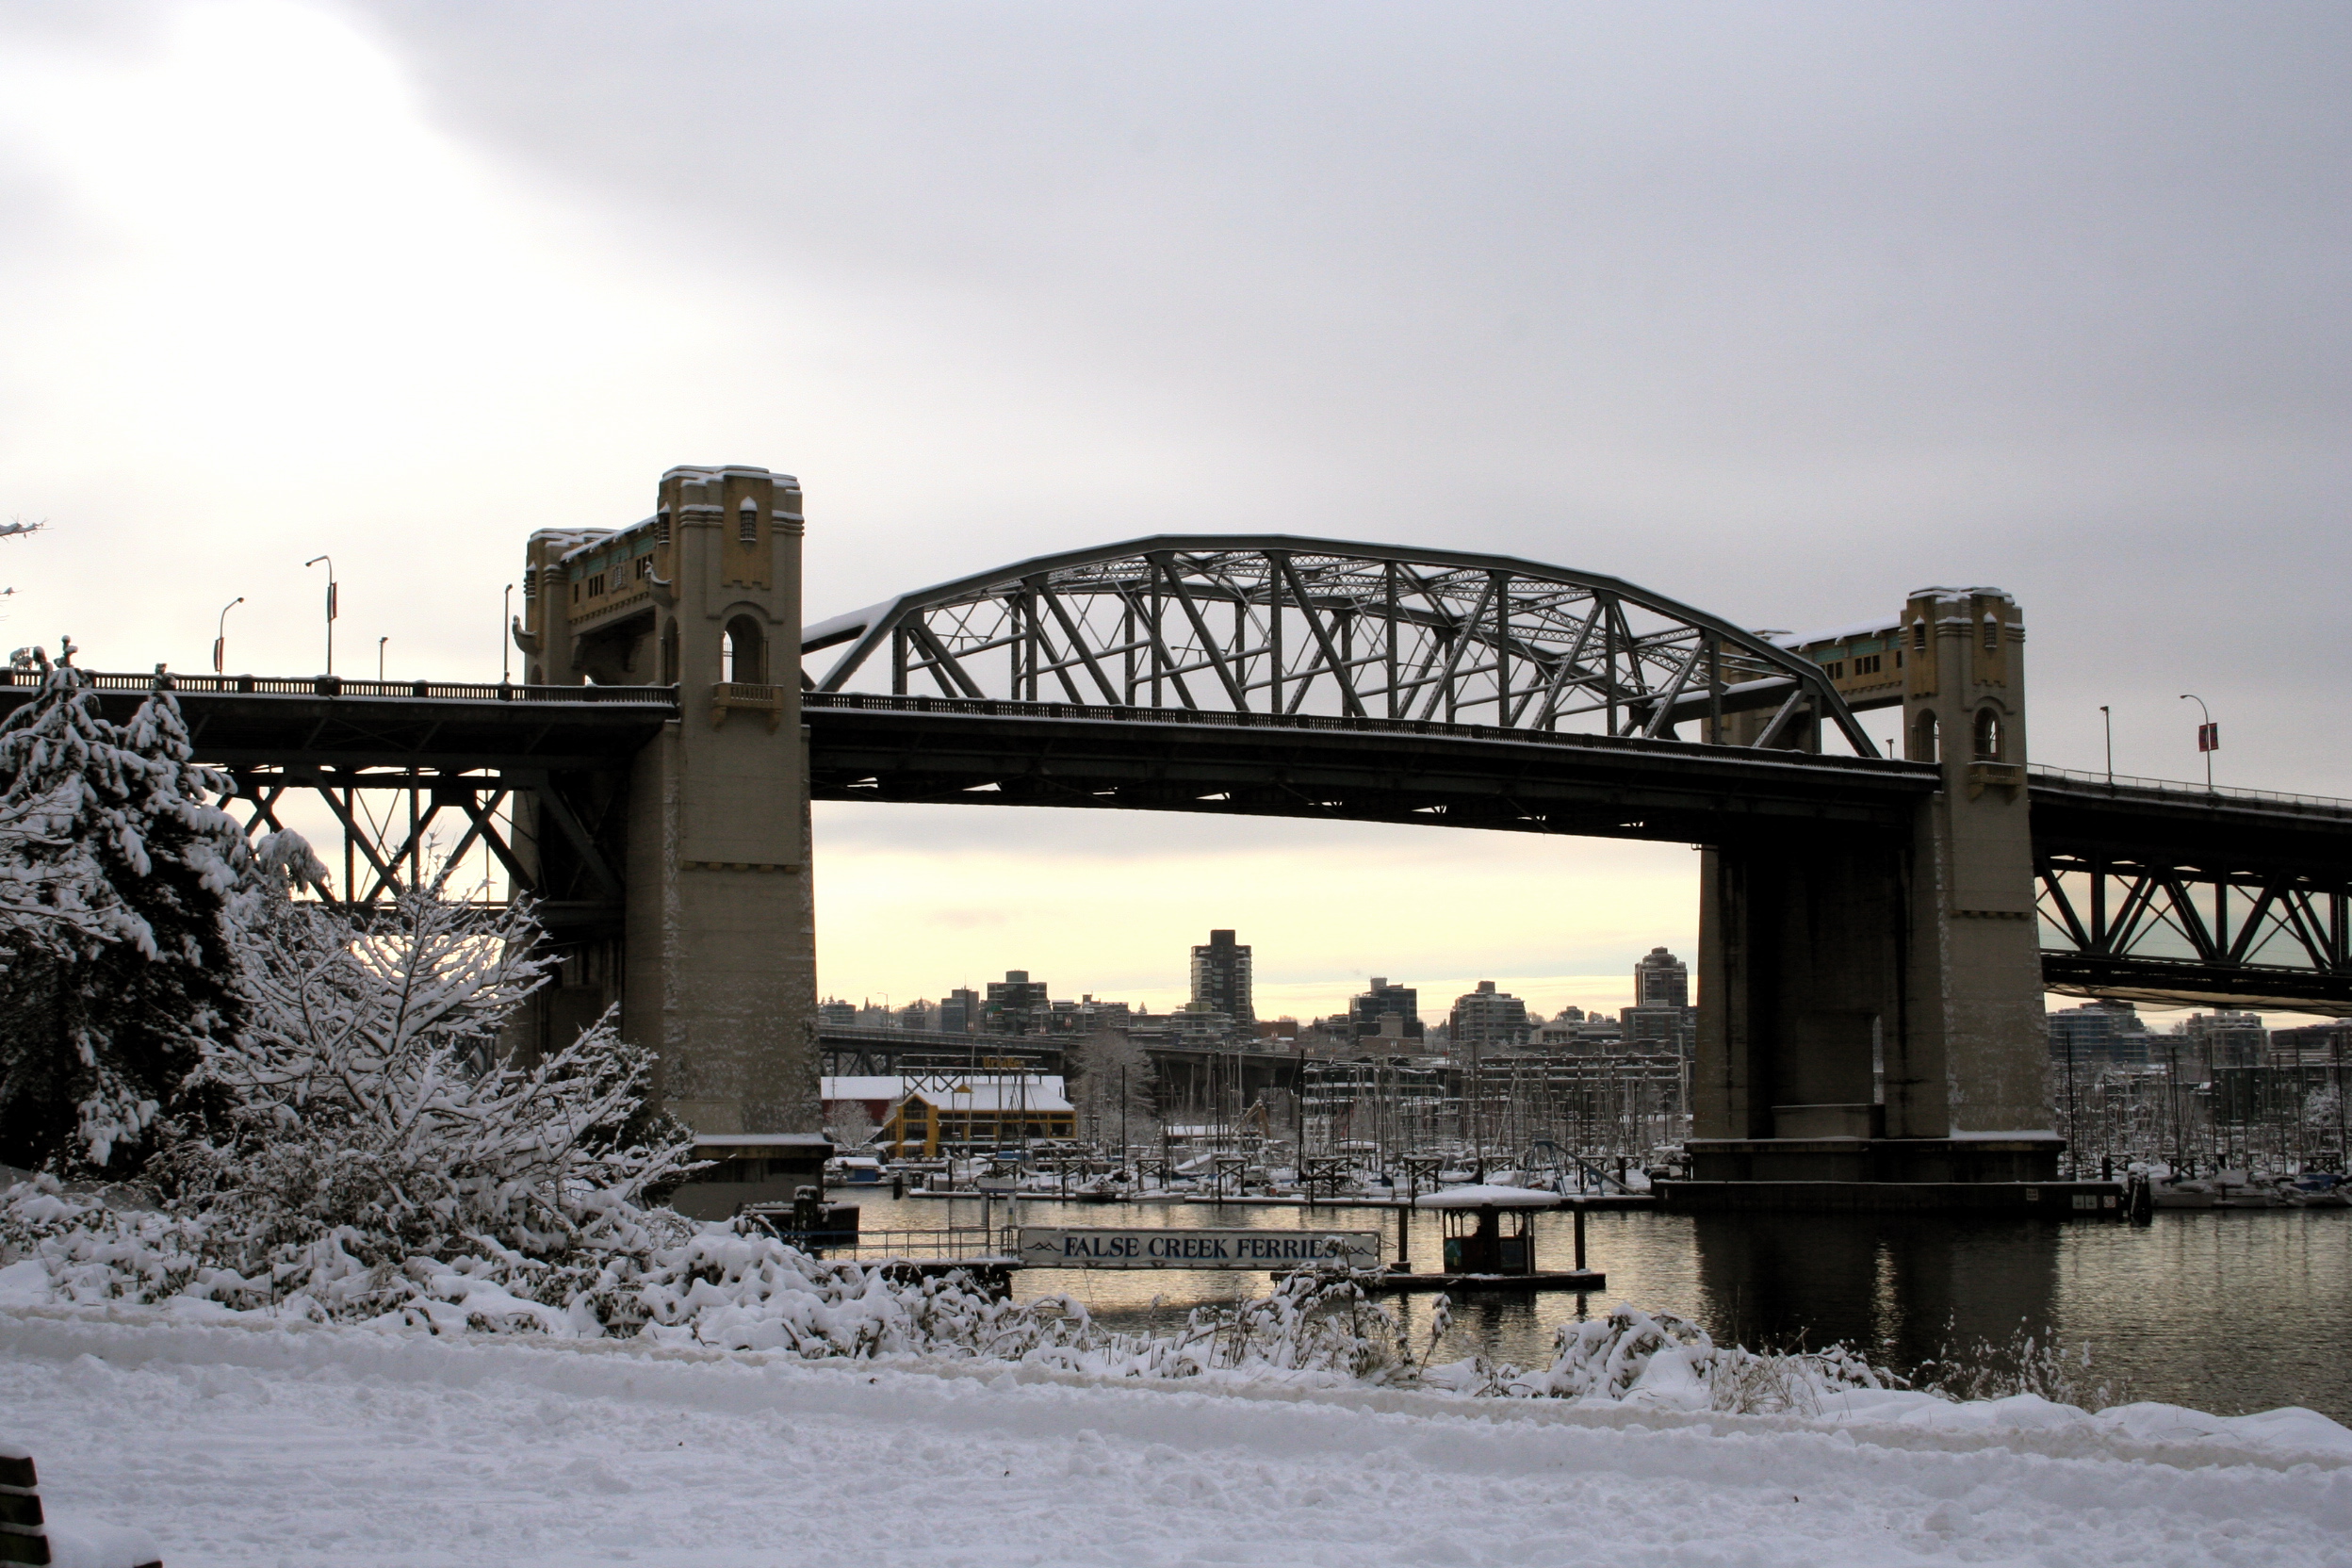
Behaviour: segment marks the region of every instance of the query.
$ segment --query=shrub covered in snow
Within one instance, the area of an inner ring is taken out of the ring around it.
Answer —
[[[187,728],[169,691],[155,691],[124,726],[107,720],[84,673],[64,662],[47,671],[40,695],[0,724],[0,1160],[27,1167],[56,1162],[121,1172],[137,1167],[206,1043],[224,1037],[237,1011],[223,914],[246,858],[243,833],[219,804],[232,790],[224,775],[194,765]]]

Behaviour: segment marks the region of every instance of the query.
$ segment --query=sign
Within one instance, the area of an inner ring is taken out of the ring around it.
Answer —
[[[2212,752],[2219,750],[2218,728],[2217,722],[2199,724],[2197,734],[2199,752]]]
[[[1310,1266],[1378,1269],[1383,1266],[1382,1235],[1376,1232],[1331,1232],[1316,1230],[1239,1230],[1029,1227],[1020,1227],[1017,1255],[1024,1267],[1157,1269],[1162,1268],[1282,1271]]]

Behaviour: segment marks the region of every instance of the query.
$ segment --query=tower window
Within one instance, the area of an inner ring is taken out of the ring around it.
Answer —
[[[1926,622],[1922,619],[1914,622],[1912,646],[1913,652],[1922,652],[1926,651],[1928,631]]]
[[[757,621],[749,615],[739,615],[728,622],[724,635],[722,651],[723,679],[729,682],[746,684],[765,683],[764,660],[764,636]]]
[[[1983,645],[1985,651],[1994,651],[1998,648],[1999,639],[1999,621],[1993,616],[1989,614],[1984,617],[1983,624]]]
[[[1974,722],[1974,756],[1981,760],[1998,760],[2001,755],[2001,742],[2000,719],[1993,710],[1988,708],[1978,710]]]
[[[743,502],[739,510],[739,542],[745,547],[755,546],[758,541],[759,509],[756,501],[747,498]]]
[[[656,523],[656,543],[661,546],[668,546],[671,542],[672,518],[669,511],[665,507],[657,513]]]

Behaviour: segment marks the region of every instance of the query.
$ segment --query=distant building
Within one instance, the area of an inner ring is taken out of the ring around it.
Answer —
[[[2209,1073],[2223,1068],[2255,1066],[2262,1064],[2269,1045],[2269,1033],[2262,1025],[2261,1016],[2248,1012],[2217,1012],[2213,1014],[2195,1014],[2176,1026],[2175,1032],[2187,1037],[2180,1058],[2184,1067],[2194,1064],[2197,1069]]]
[[[1424,1037],[1424,1025],[1417,1009],[1417,990],[1413,988],[1389,985],[1385,977],[1373,977],[1368,990],[1350,999],[1349,1021],[1359,1037],[1380,1036],[1419,1041]],[[1384,1027],[1382,1021],[1392,1016],[1398,1021],[1394,1028]]]
[[[1190,948],[1190,1000],[1193,1005],[1221,1012],[1239,1026],[1254,1026],[1255,1017],[1252,1002],[1251,947],[1236,943],[1233,930],[1211,930],[1209,942]]]
[[[1016,1035],[1044,1032],[1046,1016],[1052,1011],[1047,982],[1032,982],[1027,971],[1010,970],[1003,982],[987,982],[983,1017],[987,1032]]]
[[[1686,1007],[1690,1005],[1688,966],[1662,945],[1637,960],[1634,970],[1634,1006],[1639,1007],[1658,1006]]]
[[[936,1027],[941,1033],[974,1033],[982,1019],[982,1003],[977,993],[968,988],[958,988],[953,990],[939,1004]]]
[[[1637,1005],[1622,1009],[1619,1021],[1619,1037],[1627,1048],[1656,1051],[1672,1051],[1688,1057],[1695,1054],[1697,1009],[1691,1006],[1658,1003]]]
[[[856,1027],[858,1021],[858,1005],[837,999],[827,999],[820,1002],[817,1008],[819,1027]]]
[[[1531,1030],[1525,1003],[1509,993],[1500,992],[1493,981],[1479,981],[1473,991],[1457,998],[1449,1014],[1448,1028],[1451,1044],[1457,1052],[1510,1050],[1527,1045]]]
[[[2104,1001],[2050,1013],[2046,1017],[2052,1062],[2072,1061],[2077,1067],[2144,1066],[2149,1059],[2149,1036],[2130,1003]]]

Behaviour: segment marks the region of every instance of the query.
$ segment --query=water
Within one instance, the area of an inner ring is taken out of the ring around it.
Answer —
[[[2001,1220],[1926,1215],[1694,1215],[1601,1209],[1588,1215],[1588,1262],[1609,1275],[1606,1295],[1462,1296],[1441,1360],[1479,1352],[1525,1365],[1547,1361],[1558,1324],[1623,1301],[1696,1319],[1719,1339],[1756,1347],[1847,1343],[1901,1370],[1981,1340],[2007,1345],[2021,1329],[2046,1343],[2092,1348],[2092,1381],[2122,1380],[2129,1395],[2230,1414],[2300,1404],[2352,1425],[2352,1359],[2344,1354],[2344,1309],[2352,1299],[2352,1210],[2161,1211],[2148,1229],[2102,1221]],[[1194,1306],[1263,1293],[1267,1276],[1244,1272],[1024,1270],[1014,1277],[1020,1298],[1066,1292],[1118,1327],[1172,1327]],[[1182,1204],[1102,1205],[1022,1200],[1018,1223],[1380,1231],[1394,1257],[1398,1212],[1367,1208]],[[902,1199],[855,1190],[832,1196],[860,1204],[865,1230],[979,1225],[979,1201]],[[1539,1267],[1567,1267],[1572,1258],[1572,1217],[1553,1210],[1535,1217]],[[1416,1267],[1434,1268],[1441,1246],[1438,1216],[1410,1216],[1410,1244]],[[1395,1297],[1418,1347],[1427,1333],[1428,1298]],[[1008,1222],[1002,1200],[991,1217]]]

